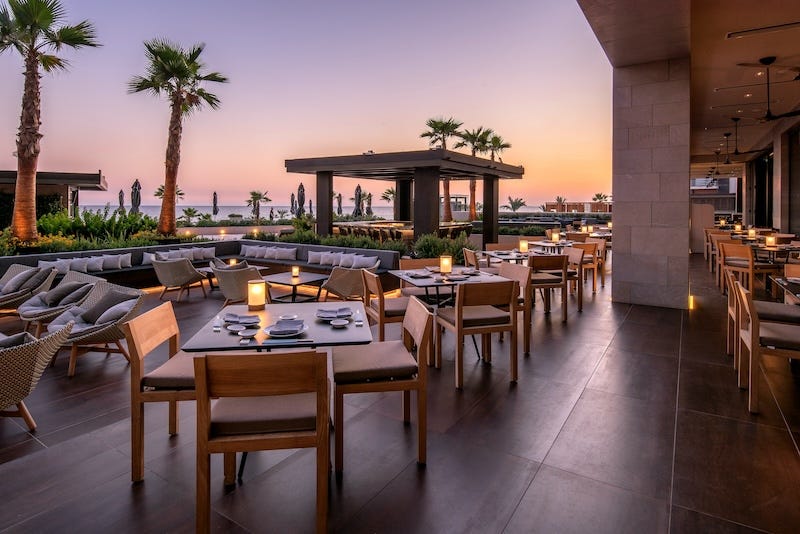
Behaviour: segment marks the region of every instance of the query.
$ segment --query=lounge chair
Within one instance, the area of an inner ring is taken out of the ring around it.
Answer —
[[[364,284],[361,269],[356,269],[334,266],[329,277],[320,287],[326,291],[324,300],[327,300],[329,295],[332,294],[343,300],[362,300],[364,295]],[[375,266],[365,269],[369,272],[376,272],[378,265],[377,261]]]
[[[42,269],[19,264],[12,264],[0,279],[0,314],[12,314],[17,313],[17,307],[32,296],[50,288],[58,272],[53,268]]]
[[[236,302],[244,301],[247,299],[248,281],[262,279],[261,275],[256,267],[249,267],[234,269],[222,269],[218,268],[212,263],[210,268],[216,279],[220,290],[225,298],[224,306]]]
[[[199,286],[203,292],[204,298],[207,296],[203,282],[206,280],[206,275],[196,270],[188,258],[179,258],[171,260],[153,260],[153,267],[160,284],[164,286],[159,298],[163,300],[163,297],[166,292],[172,290],[179,290],[178,299],[179,302],[184,291],[189,295],[190,287]]]
[[[36,294],[20,304],[17,310],[27,332],[31,324],[36,326],[35,336],[39,337],[46,324],[70,307],[81,305],[89,296],[93,288],[105,286],[107,282],[101,278],[75,271],[69,271],[58,285],[47,291]]]

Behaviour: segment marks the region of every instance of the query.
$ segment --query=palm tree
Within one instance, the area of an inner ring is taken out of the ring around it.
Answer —
[[[607,194],[601,193],[596,193],[592,199],[595,202],[607,202],[609,198]]]
[[[491,136],[488,142],[488,149],[490,153],[490,157],[493,162],[495,159],[496,154],[501,164],[503,159],[498,156],[504,149],[511,148],[511,144],[502,139],[503,138],[496,134]]]
[[[426,125],[429,129],[421,134],[420,137],[429,138],[429,145],[434,146],[440,142],[442,150],[447,150],[446,142],[449,137],[456,136],[463,123],[451,118],[447,119],[441,118],[431,118],[426,121]],[[449,178],[443,176],[442,181],[443,200],[444,204],[443,221],[448,222],[452,221],[452,211],[450,203],[450,199]]]
[[[565,197],[557,196],[555,200],[555,201],[557,205],[557,209],[560,211],[564,211],[565,209],[565,205],[567,200]]]
[[[467,146],[471,147],[471,155],[475,156],[480,153],[486,153],[489,149],[489,138],[494,132],[490,129],[485,129],[481,126],[471,131],[467,130],[457,133],[461,140],[455,146],[455,148],[461,148]],[[470,220],[477,220],[476,197],[476,178],[470,178],[469,183],[469,216]]]
[[[260,223],[260,207],[262,202],[271,202],[271,200],[268,196],[268,192],[250,191],[250,197],[247,201],[246,205],[252,207],[252,212],[254,220],[257,227]]]
[[[16,145],[16,154],[18,167],[11,229],[13,236],[24,241],[31,241],[37,238],[36,219],[36,175],[40,151],[41,99],[39,66],[47,73],[67,69],[68,61],[48,52],[60,52],[64,47],[77,48],[99,46],[93,25],[87,20],[73,25],[62,24],[66,13],[59,0],[8,0],[8,6],[0,7],[0,54],[8,49],[16,50],[24,59],[24,84],[20,122]]]
[[[187,226],[191,226],[193,218],[201,215],[195,208],[189,207],[183,209],[183,217]]]
[[[515,213],[522,207],[526,206],[526,202],[520,198],[513,198],[509,196],[508,198],[509,204],[500,206],[501,208],[505,208],[510,210]]]
[[[163,202],[165,188],[163,184],[158,187],[154,193],[154,196],[162,200]],[[185,195],[183,191],[176,185],[175,190],[175,194],[176,202],[182,200]]]
[[[392,187],[387,189],[383,192],[381,196],[381,200],[383,200],[387,202],[388,203],[393,203],[396,197],[396,193],[395,189]]]
[[[204,49],[205,44],[197,44],[188,50],[164,40],[154,39],[144,43],[146,56],[148,63],[146,76],[136,76],[129,81],[128,87],[129,93],[149,92],[157,97],[164,93],[170,102],[170,116],[165,163],[165,193],[163,197],[159,219],[158,232],[164,235],[175,234],[175,192],[180,159],[180,147],[184,116],[206,104],[213,109],[218,108],[220,103],[218,97],[202,88],[203,82],[226,83],[228,79],[218,72],[204,72],[204,65],[199,58]]]

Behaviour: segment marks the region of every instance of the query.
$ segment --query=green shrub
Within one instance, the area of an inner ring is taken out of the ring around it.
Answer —
[[[530,226],[515,227],[501,226],[498,230],[498,234],[503,235],[514,235],[537,236],[541,236],[545,235],[545,228],[537,225],[528,225]]]
[[[328,246],[333,246],[364,249],[391,250],[396,251],[402,255],[408,253],[408,247],[403,241],[397,240],[388,240],[381,242],[372,238],[367,236],[345,235],[337,235],[335,236],[326,236],[320,239],[320,244]]]
[[[262,231],[257,231],[253,232],[249,232],[242,236],[246,239],[250,239],[264,241],[268,241],[272,242],[277,240],[277,235],[273,233],[266,233]]]
[[[424,234],[417,240],[414,246],[414,250],[416,257],[423,258],[435,258],[445,254],[452,255],[454,264],[463,264],[464,260],[463,253],[463,248],[474,250],[478,248],[468,240],[466,233],[462,232],[456,239],[445,238],[441,238],[433,234]]]
[[[313,230],[297,230],[290,234],[279,236],[276,241],[288,243],[309,244],[320,244],[320,238]]]

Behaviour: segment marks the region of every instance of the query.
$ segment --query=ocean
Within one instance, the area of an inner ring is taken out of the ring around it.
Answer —
[[[218,206],[219,212],[214,218],[216,220],[223,220],[228,218],[232,214],[238,214],[246,218],[252,217],[251,207],[246,206]],[[176,216],[180,217],[184,209],[189,208],[194,208],[200,213],[212,213],[212,205],[185,205],[178,203],[176,210]],[[388,219],[393,219],[393,209],[391,205],[373,205],[373,211],[376,216]],[[282,209],[289,213],[289,206],[277,205],[269,205],[261,205],[261,216],[263,220],[269,217],[270,209],[274,210],[276,220],[278,217],[278,211]],[[158,219],[160,212],[160,205],[143,205],[139,207],[142,213]],[[93,211],[105,209],[105,205],[88,205],[80,206],[81,210],[86,209]],[[354,206],[342,206],[343,215],[352,213]],[[118,205],[110,204],[110,210],[116,209]],[[125,207],[130,210],[130,205]],[[316,207],[314,210],[316,214]]]

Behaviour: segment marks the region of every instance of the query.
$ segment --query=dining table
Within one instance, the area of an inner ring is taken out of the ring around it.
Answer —
[[[787,304],[800,305],[800,278],[780,276],[770,276],[771,281],[774,282],[775,286],[783,290],[784,294],[784,302]]]
[[[458,284],[496,282],[508,279],[499,275],[472,268],[460,268],[454,267],[451,273],[441,274],[438,267],[428,267],[423,269],[405,270],[390,270],[389,274],[396,276],[406,283],[425,290],[425,300],[437,306],[453,305],[455,300],[455,289]]]
[[[208,352],[242,350],[268,351],[275,349],[369,344],[373,340],[371,330],[367,322],[363,303],[355,301],[342,302],[267,304],[264,309],[252,311],[245,305],[233,305],[225,307],[205,324],[180,348],[187,352]],[[295,335],[272,335],[268,333],[279,321],[302,322],[302,329]],[[248,318],[234,321],[225,321],[233,316]],[[240,335],[242,330],[249,330],[247,338]]]
[[[324,274],[309,272],[301,272],[294,276],[291,272],[283,272],[269,275],[263,277],[266,283],[291,287],[291,293],[283,296],[273,296],[272,300],[280,302],[289,302],[293,303],[297,302],[318,301],[320,296],[322,285],[329,277],[329,274]],[[298,295],[298,287],[305,285],[316,286],[317,290],[316,294],[308,295]]]
[[[534,247],[538,247],[543,249],[545,253],[549,253],[560,254],[564,248],[573,246],[573,241],[569,240],[562,240],[557,242],[546,240],[541,241],[531,242],[530,245]]]

